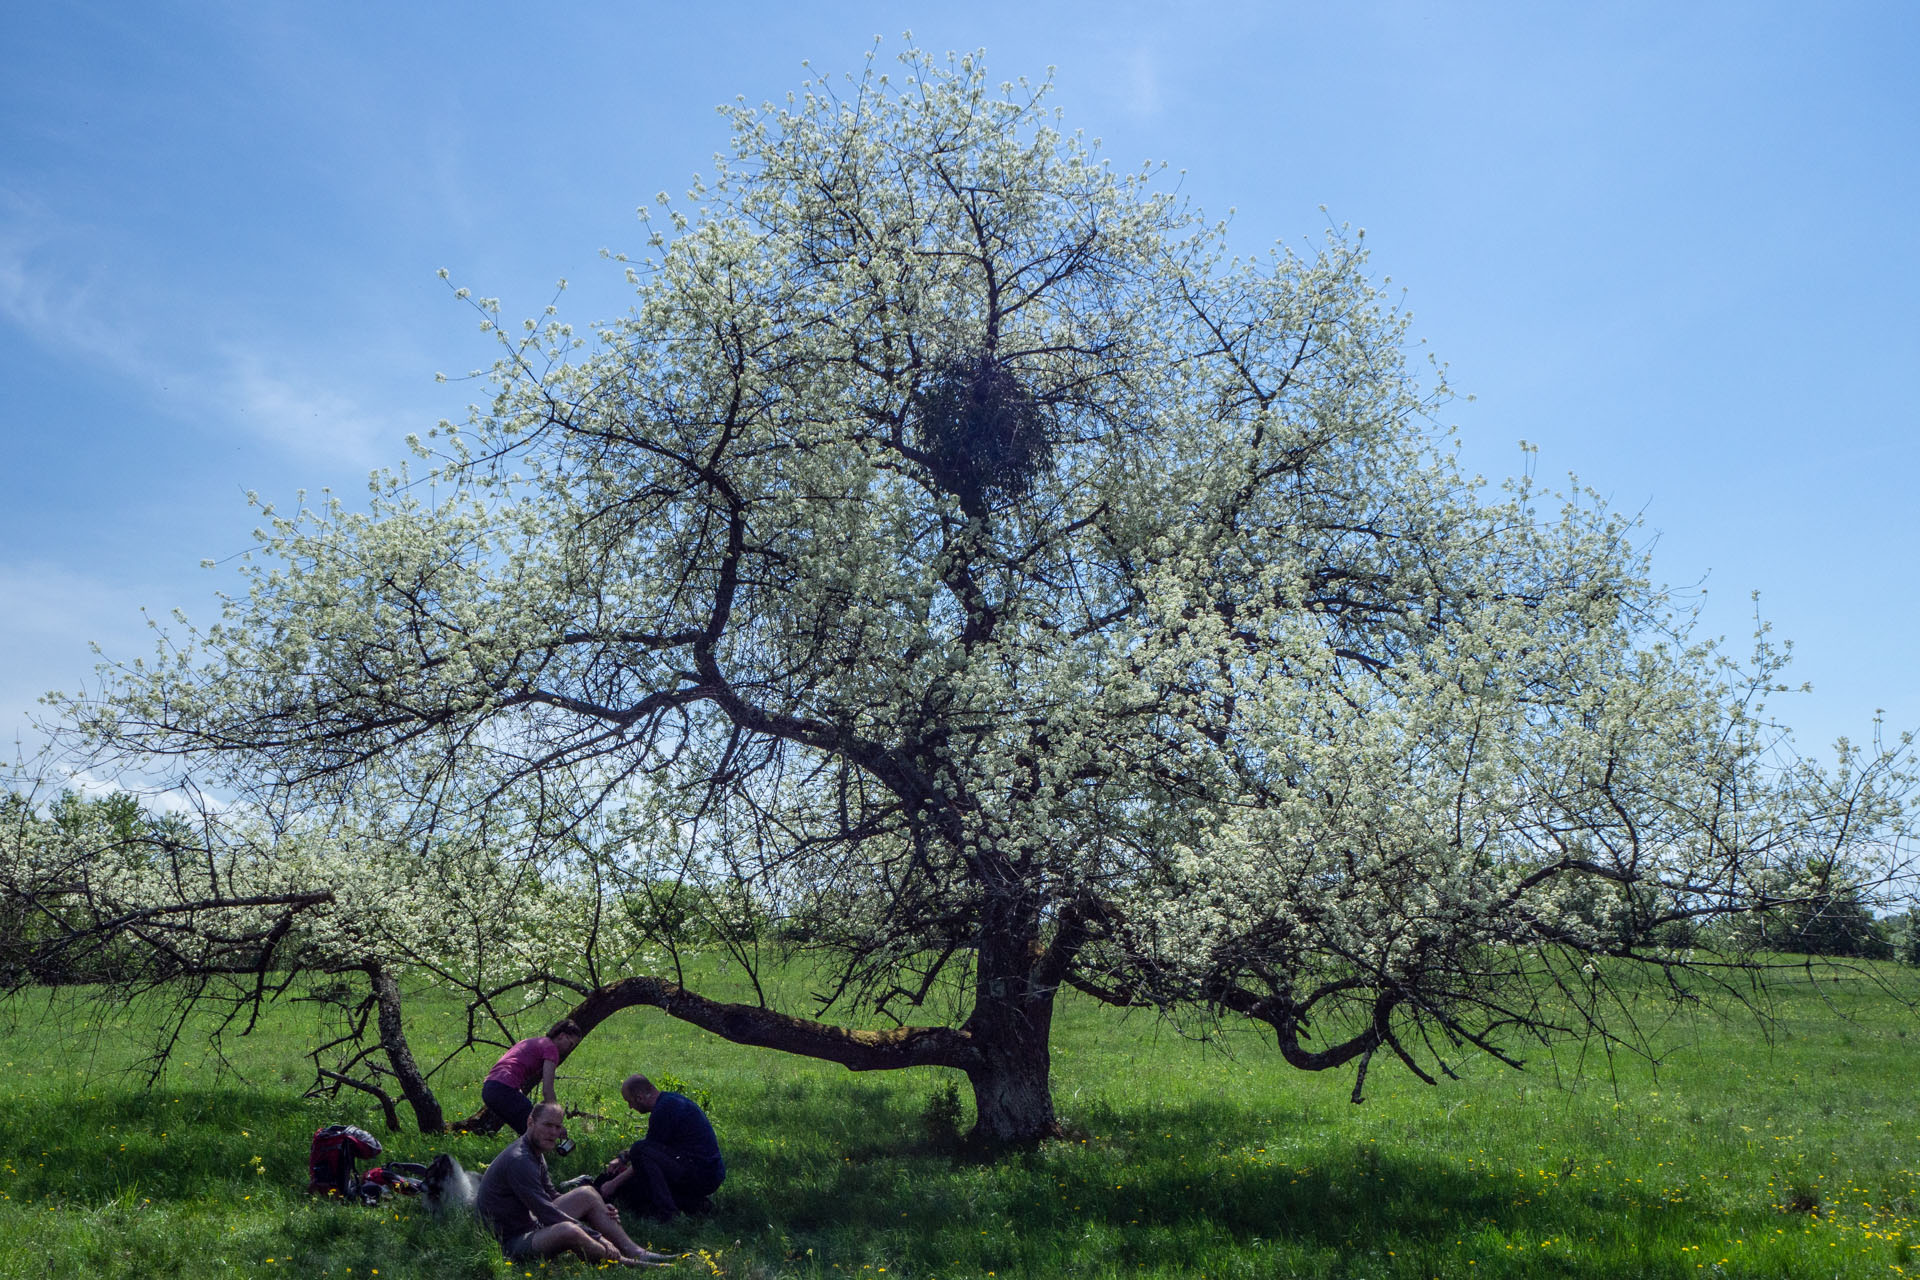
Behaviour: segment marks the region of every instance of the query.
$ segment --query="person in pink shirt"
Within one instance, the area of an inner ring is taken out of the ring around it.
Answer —
[[[482,1101],[490,1112],[505,1121],[517,1134],[525,1135],[533,1104],[528,1095],[536,1081],[541,1086],[543,1103],[556,1103],[555,1074],[559,1062],[575,1048],[584,1036],[584,1031],[572,1019],[564,1019],[552,1027],[546,1035],[522,1040],[511,1046],[497,1061],[483,1083],[481,1093]]]

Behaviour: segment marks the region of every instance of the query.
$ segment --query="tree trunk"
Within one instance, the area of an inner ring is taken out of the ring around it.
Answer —
[[[413,1059],[404,1031],[400,992],[397,982],[387,970],[377,964],[369,966],[367,971],[377,1000],[379,1035],[393,1073],[414,1113],[419,1131],[423,1134],[441,1133],[445,1127],[442,1109],[426,1080]]]
[[[974,1091],[976,1122],[970,1136],[973,1141],[991,1146],[1034,1142],[1043,1138],[1059,1136],[1061,1131],[1056,1119],[1051,1098],[1049,1053],[1044,1038],[1034,1041],[1024,1037],[1017,1044],[982,1043],[981,1063],[966,1070]]]
[[[1051,1099],[1049,1041],[1056,988],[1041,977],[1044,953],[1040,944],[1036,911],[1002,911],[1000,927],[984,930],[976,979],[975,1006],[964,1027],[976,1054],[964,1067],[975,1092],[976,1122],[970,1136],[973,1141],[991,1145],[1033,1142],[1060,1134]]]

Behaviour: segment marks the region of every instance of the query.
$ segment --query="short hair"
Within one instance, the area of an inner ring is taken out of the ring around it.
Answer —
[[[565,1035],[577,1040],[584,1039],[585,1032],[576,1021],[570,1018],[565,1018],[554,1024],[547,1034],[549,1039]]]
[[[655,1088],[651,1081],[642,1074],[637,1073],[629,1075],[622,1083],[621,1090],[622,1098],[655,1092]]]
[[[563,1107],[557,1102],[543,1102],[534,1105],[529,1113],[529,1123],[536,1119],[542,1118],[542,1112],[551,1112],[564,1121],[565,1112]]]

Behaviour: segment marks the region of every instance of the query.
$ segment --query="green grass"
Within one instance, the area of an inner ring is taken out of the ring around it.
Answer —
[[[687,1252],[678,1273],[904,1280],[938,1276],[1491,1277],[1895,1276],[1918,1271],[1920,1033],[1910,1012],[1864,979],[1803,981],[1782,999],[1770,1041],[1749,1024],[1694,1020],[1667,1027],[1659,1072],[1637,1059],[1575,1073],[1576,1048],[1518,1074],[1482,1059],[1437,1088],[1376,1066],[1365,1105],[1347,1103],[1352,1073],[1298,1074],[1249,1033],[1199,1045],[1148,1019],[1069,1000],[1057,1020],[1055,1100],[1074,1137],[986,1163],[930,1140],[921,1116],[950,1073],[915,1071],[869,1075],[731,1045],[651,1011],[629,1011],[595,1033],[564,1069],[563,1099],[606,1118],[572,1122],[581,1149],[557,1173],[589,1169],[636,1129],[618,1102],[615,1083],[630,1069],[670,1073],[708,1090],[731,1172],[713,1217],[639,1233],[657,1247]],[[152,1094],[127,1072],[152,1024],[149,1012],[53,994],[15,1005],[0,1035],[0,1277],[163,1276],[439,1277],[584,1274],[578,1261],[512,1269],[474,1226],[436,1221],[412,1200],[377,1209],[309,1201],[304,1194],[306,1140],[317,1125],[341,1119],[376,1131],[397,1159],[451,1150],[470,1166],[490,1158],[501,1139],[385,1134],[373,1105],[302,1100],[307,1005],[279,1008],[220,1065],[193,1043]],[[454,1042],[458,1010],[418,995],[409,1011],[423,1061]],[[473,1053],[436,1078],[450,1116],[472,1109],[490,1054]],[[1912,995],[1916,978],[1888,970]]]

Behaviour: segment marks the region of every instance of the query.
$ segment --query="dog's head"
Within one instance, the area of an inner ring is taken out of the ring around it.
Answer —
[[[425,1198],[430,1208],[437,1212],[457,1210],[472,1210],[477,1198],[477,1186],[473,1178],[451,1154],[440,1153],[430,1162],[423,1178]]]

